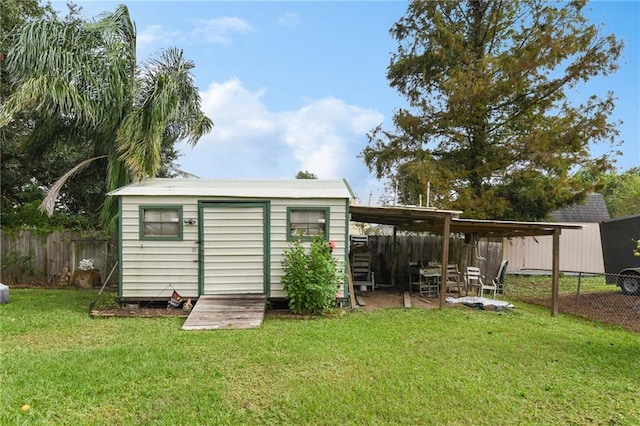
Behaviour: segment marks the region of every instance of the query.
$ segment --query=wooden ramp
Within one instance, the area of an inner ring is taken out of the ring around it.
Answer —
[[[188,330],[235,329],[252,328],[256,328],[260,326],[264,317],[266,302],[266,295],[262,294],[230,294],[228,295],[209,295],[201,296],[198,300],[181,329]]]

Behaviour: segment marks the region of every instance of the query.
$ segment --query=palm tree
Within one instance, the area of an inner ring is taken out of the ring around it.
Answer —
[[[105,187],[109,191],[134,181],[156,176],[162,166],[161,148],[182,139],[192,146],[213,127],[212,121],[201,112],[199,94],[190,70],[195,66],[193,62],[185,59],[181,50],[172,47],[139,68],[136,61],[136,31],[126,6],[121,5],[112,13],[103,14],[92,22],[78,19],[33,21],[23,26],[7,57],[7,70],[14,80],[15,90],[0,109],[0,129],[22,112],[33,116],[33,130],[24,148],[36,152],[52,145],[52,140],[63,133],[67,141],[72,134],[72,143],[93,148],[93,155],[70,170],[51,187],[41,207],[51,214],[60,191],[68,179],[95,161],[105,159],[107,163]],[[112,197],[107,197],[101,213],[106,226],[112,225],[117,217],[117,206]]]

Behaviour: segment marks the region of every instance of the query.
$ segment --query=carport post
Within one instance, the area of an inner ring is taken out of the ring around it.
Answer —
[[[470,263],[472,263],[468,266],[475,266],[473,267],[479,266],[478,263],[478,246],[477,235],[475,232],[471,233],[471,256]]]
[[[552,297],[551,316],[557,316],[558,312],[559,298],[559,241],[561,232],[560,228],[555,228],[553,235],[552,258]]]
[[[441,277],[439,297],[439,308],[442,309],[444,305],[445,301],[445,297],[447,281],[447,271],[449,248],[450,236],[451,214],[444,215],[443,228],[442,255],[441,266]]]
[[[392,288],[395,288],[397,281],[396,275],[397,273],[398,258],[397,239],[397,227],[393,225],[392,248],[392,259],[391,284]]]

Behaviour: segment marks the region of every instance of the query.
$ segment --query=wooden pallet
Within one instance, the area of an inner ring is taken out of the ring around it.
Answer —
[[[266,296],[263,294],[231,294],[227,295],[209,295],[201,296],[198,300],[181,329],[188,330],[236,329],[256,328],[260,326],[264,317],[266,302]]]

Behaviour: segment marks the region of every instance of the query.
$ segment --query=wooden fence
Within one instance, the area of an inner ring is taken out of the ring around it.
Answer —
[[[105,279],[118,258],[116,237],[97,233],[91,234],[68,231],[55,232],[45,236],[26,231],[8,233],[0,231],[1,253],[0,282],[7,284],[57,284],[67,274],[71,275],[81,259],[93,259],[95,266],[100,272],[101,278]],[[376,275],[376,282],[382,284],[391,284],[392,278],[394,252],[397,253],[396,276],[396,285],[401,288],[408,286],[409,262],[424,261],[439,262],[441,258],[442,237],[429,235],[399,235],[394,245],[392,236],[368,236],[368,242],[372,257],[372,269]],[[475,261],[487,278],[492,279],[497,273],[502,256],[502,240],[493,241],[481,240],[478,246],[478,254],[482,259]],[[461,271],[472,264],[472,247],[461,238],[451,238],[450,243],[449,263],[457,263]],[[110,285],[117,285],[118,274],[114,274],[110,280]]]
[[[0,231],[0,239],[1,243],[0,252],[1,257],[0,282],[7,284],[55,284],[70,277],[82,259],[92,259],[102,278],[105,279],[117,259],[117,245],[115,239],[101,233],[83,233],[72,231],[57,231],[47,235],[39,235],[24,230],[10,233]],[[110,279],[110,283],[117,283],[117,273]]]
[[[392,236],[368,236],[368,242],[372,257],[372,269],[376,277],[376,284],[391,284],[393,267],[394,251],[397,255],[396,276],[396,287],[403,288],[408,288],[409,274],[409,262],[416,262],[420,260],[424,263],[429,262],[440,262],[442,250],[442,237],[431,235],[402,235],[397,237],[394,245]],[[451,238],[450,242],[449,263],[458,265],[461,271],[465,270],[468,265],[477,264],[481,269],[481,273],[491,280],[496,275],[502,260],[502,239],[496,240],[481,240],[478,244],[477,254],[480,258],[472,262],[472,246],[465,243],[463,238]]]

